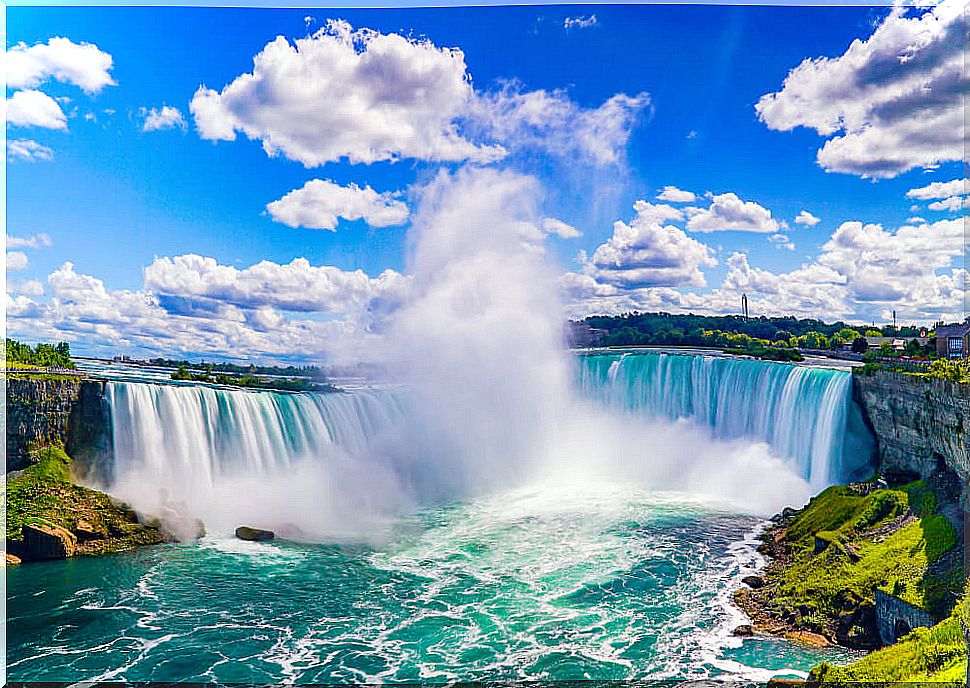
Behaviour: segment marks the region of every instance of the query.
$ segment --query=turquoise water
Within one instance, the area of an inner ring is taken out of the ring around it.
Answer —
[[[677,495],[648,494],[614,486],[587,486],[580,491],[541,486],[423,511],[401,523],[381,546],[312,545],[283,542],[251,543],[211,536],[197,544],[152,547],[110,557],[46,563],[8,569],[8,679],[17,681],[116,680],[255,682],[383,682],[494,679],[599,679],[743,677],[762,681],[772,674],[797,675],[822,659],[839,660],[845,655],[763,639],[738,640],[728,633],[743,620],[727,601],[739,578],[759,564],[750,535],[760,522],[755,518],[715,511]]]

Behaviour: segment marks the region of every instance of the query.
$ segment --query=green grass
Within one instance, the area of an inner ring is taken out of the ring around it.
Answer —
[[[876,588],[882,589],[932,613],[946,607],[959,583],[952,575],[929,574],[930,567],[957,543],[957,533],[945,517],[934,513],[936,502],[932,491],[921,481],[896,489],[877,490],[864,496],[845,486],[831,487],[813,499],[788,527],[785,538],[792,556],[788,566],[775,575],[776,605],[783,610],[799,610],[800,623],[808,630],[822,630],[838,616],[846,596],[872,603]],[[831,544],[817,555],[814,551],[816,536]]]
[[[922,681],[949,682],[964,685],[967,663],[966,648],[961,627],[961,618],[966,619],[968,599],[966,594],[950,616],[932,628],[918,628],[895,644],[871,653],[860,660],[844,667],[837,667],[824,663],[814,668],[809,678],[810,683],[839,686],[862,682],[918,682]]]
[[[72,460],[60,445],[51,445],[30,450],[34,463],[6,482],[6,536],[12,552],[22,540],[22,526],[41,520],[74,531],[80,519],[102,534],[102,538],[85,544],[80,553],[95,554],[126,549],[137,545],[158,543],[165,540],[165,536],[157,530],[138,523],[134,514],[129,508],[119,505],[107,494],[72,483]]]
[[[12,369],[8,368],[6,372],[8,378],[34,380],[77,381],[81,376],[79,372],[77,375],[70,374],[48,373],[42,373],[34,372],[28,369]]]
[[[21,527],[31,519],[58,513],[61,509],[61,501],[59,493],[71,485],[71,474],[72,460],[60,446],[48,446],[32,450],[31,455],[38,460],[22,471],[14,478],[7,481],[6,490],[6,535],[8,539],[19,540],[21,536]]]

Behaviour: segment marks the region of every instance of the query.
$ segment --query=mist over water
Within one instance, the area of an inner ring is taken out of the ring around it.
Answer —
[[[773,364],[750,363],[746,374],[713,376],[719,362],[657,375],[609,360],[598,370],[593,359],[580,361],[565,349],[556,276],[545,257],[541,224],[541,190],[534,178],[510,172],[468,168],[438,175],[419,192],[409,242],[410,295],[385,326],[378,358],[398,376],[401,388],[320,396],[115,383],[112,387],[116,460],[113,490],[149,513],[168,501],[223,533],[242,523],[281,530],[298,539],[381,541],[397,518],[418,508],[536,485],[553,494],[586,485],[631,484],[653,491],[676,490],[749,512],[764,513],[804,501],[816,488],[838,478],[840,452],[833,443],[845,424],[848,377],[827,370],[828,377]],[[649,414],[629,413],[647,406]],[[702,403],[698,390],[709,392]]]

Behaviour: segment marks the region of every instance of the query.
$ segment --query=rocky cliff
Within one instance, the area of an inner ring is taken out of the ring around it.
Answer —
[[[111,421],[104,395],[103,381],[66,378],[10,377],[6,380],[6,433],[7,471],[23,469],[32,462],[29,452],[30,447],[60,443],[77,459],[77,465],[88,472],[106,464],[111,452]]]
[[[968,451],[967,434],[970,430],[970,385],[897,373],[877,372],[868,375],[859,373],[854,375],[854,396],[860,403],[876,435],[881,470],[917,474],[923,479],[949,472],[955,473],[963,487],[965,499],[970,493],[970,455]]]

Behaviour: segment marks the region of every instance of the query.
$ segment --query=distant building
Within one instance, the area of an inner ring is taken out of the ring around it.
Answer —
[[[944,325],[938,325],[936,329],[936,345],[937,353],[940,357],[951,358],[967,358],[970,354],[970,318],[960,324]]]
[[[865,336],[869,349],[878,349],[887,343],[894,351],[904,351],[909,342],[915,340],[922,346],[928,344],[931,340],[926,337],[895,337],[873,336]]]
[[[117,355],[113,357],[113,362],[118,362],[125,363],[132,362],[133,359],[127,355]]]
[[[568,335],[569,345],[573,347],[589,347],[597,345],[609,332],[604,329],[591,327],[586,322],[569,322]]]

